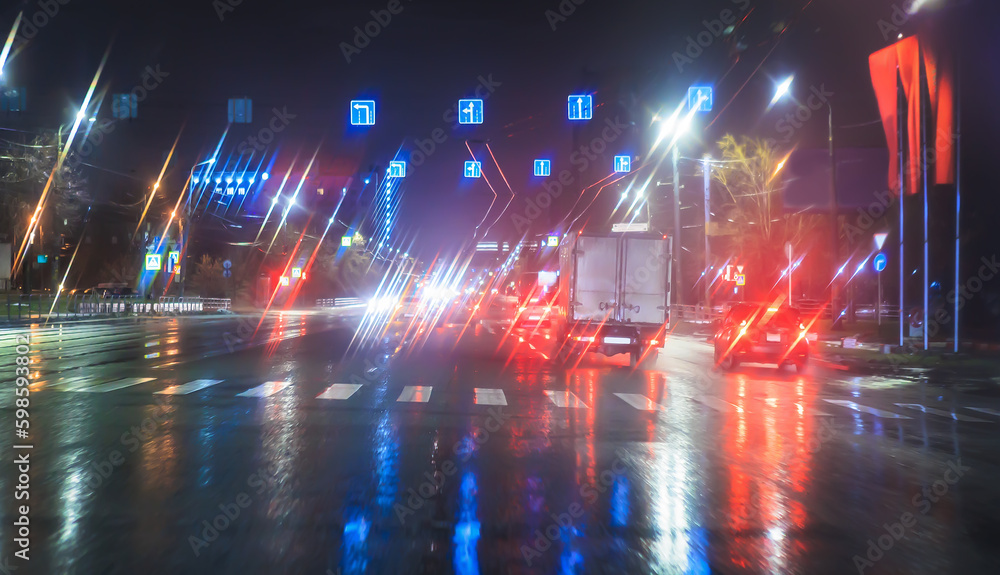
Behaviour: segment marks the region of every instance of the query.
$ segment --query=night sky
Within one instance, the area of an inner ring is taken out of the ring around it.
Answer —
[[[310,155],[321,140],[320,173],[366,171],[371,164],[384,167],[398,149],[405,156],[440,127],[448,137],[421,166],[412,166],[406,181],[401,228],[418,232],[429,247],[466,240],[493,195],[482,181],[464,181],[465,139],[488,140],[518,198],[511,210],[524,210],[520,202],[542,189],[531,173],[532,158],[551,157],[554,174],[570,166],[570,156],[582,135],[566,119],[566,95],[583,91],[595,93],[595,123],[619,117],[635,126],[616,146],[639,156],[648,142],[652,114],[676,106],[692,83],[715,84],[715,111],[699,117],[682,153],[697,158],[725,133],[779,138],[778,122],[797,105],[789,101],[765,113],[776,80],[795,73],[794,95],[803,100],[813,86],[834,93],[838,146],[884,146],[884,138],[868,73],[867,55],[891,43],[878,22],[892,23],[895,1],[743,0],[611,2],[607,0],[475,3],[400,0],[391,21],[347,62],[342,47],[391,3],[381,0],[345,5],[325,2],[244,0],[218,16],[220,2],[133,2],[69,0],[57,10],[6,66],[6,84],[27,87],[29,109],[17,125],[53,128],[70,120],[106,49],[110,55],[101,83],[111,94],[138,84],[147,65],[169,73],[140,105],[139,118],[110,136],[91,162],[129,177],[99,171],[89,176],[102,187],[95,195],[152,183],[168,148],[183,125],[177,159],[167,181],[179,189],[192,164],[208,156],[226,125],[226,98],[244,95],[253,98],[255,125],[232,129],[228,143],[234,145],[264,126],[278,107],[296,116],[276,138],[277,166],[298,154]],[[992,128],[999,124],[993,96],[999,92],[994,2],[970,0],[933,15],[964,50],[964,145],[970,241],[984,255],[997,252],[995,183],[983,147],[995,148]],[[485,125],[454,129],[442,117],[461,97],[471,97],[482,77],[497,83],[487,100]],[[725,9],[746,18],[734,37],[713,38],[704,52],[680,68],[672,55],[686,51],[688,39],[712,28]],[[364,96],[378,100],[378,125],[361,131],[348,125],[348,101]],[[805,148],[826,146],[826,120],[822,113],[794,133],[793,142]],[[6,31],[21,8],[29,18],[42,9],[38,2],[4,2],[0,22]],[[611,152],[577,180],[598,179],[611,170]],[[912,32],[920,21],[905,22],[900,32]],[[503,184],[496,173],[486,170],[495,187]],[[561,10],[568,15],[552,24],[552,17]],[[100,115],[111,115],[108,100]]]

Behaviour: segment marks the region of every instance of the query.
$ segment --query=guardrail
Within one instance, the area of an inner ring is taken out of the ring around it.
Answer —
[[[159,297],[156,301],[138,296],[99,296],[95,294],[75,294],[56,296],[49,294],[6,294],[4,299],[0,299],[0,320],[13,321],[41,319],[63,319],[98,316],[177,314],[211,312],[231,309],[231,300],[227,298],[201,298]]]
[[[363,306],[367,304],[361,298],[353,297],[342,297],[340,298],[329,298],[316,300],[316,306],[322,308],[333,308],[346,307]]]
[[[699,305],[672,305],[670,309],[673,315],[673,320],[691,323],[708,323],[722,319],[724,306],[714,306],[710,309]],[[805,317],[811,317],[818,314],[821,319],[831,319],[831,312],[829,306],[824,307],[822,303],[809,301],[800,304],[792,303]],[[876,309],[874,304],[865,304],[863,305],[855,305],[855,315],[857,319],[876,320]],[[898,308],[885,305],[882,309],[882,319],[898,319],[899,315]]]

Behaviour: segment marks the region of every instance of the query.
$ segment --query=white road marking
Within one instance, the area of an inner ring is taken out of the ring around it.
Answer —
[[[569,391],[560,391],[546,390],[545,392],[549,398],[557,407],[568,408],[590,408],[580,400],[576,395]]]
[[[93,393],[104,393],[121,389],[137,385],[154,380],[155,378],[148,378],[127,378],[111,382],[89,387],[72,388],[70,391]]]
[[[475,402],[477,405],[506,406],[507,402],[505,398],[505,395],[501,389],[475,388]]]
[[[826,402],[848,408],[853,410],[878,416],[878,417],[890,419],[913,419],[903,415],[858,404],[854,401],[846,400],[829,399],[823,398]]]
[[[988,408],[967,407],[966,409],[968,409],[994,416],[1000,417],[1000,411],[994,409]]]
[[[712,396],[703,396],[701,397],[692,397],[691,399],[700,403],[716,411],[727,413],[735,411],[740,412],[744,411],[744,409],[726,401],[717,398]]]
[[[990,421],[969,416],[966,416],[935,408],[927,407],[921,404],[895,403],[895,405],[903,408],[912,409],[958,421],[975,422],[985,423]]]
[[[645,396],[638,394],[614,393],[614,395],[618,397],[636,409],[643,411],[666,411],[666,408],[654,402]]]
[[[216,385],[224,380],[210,379],[198,379],[184,384],[171,386],[159,391],[154,394],[177,395],[185,395]]]
[[[348,384],[338,383],[332,385],[316,397],[317,399],[338,400],[347,400],[363,386],[360,384]]]
[[[433,387],[431,386],[405,386],[397,399],[397,402],[421,402],[425,403],[429,401]]]
[[[238,394],[239,397],[269,397],[281,391],[292,384],[291,382],[285,381],[271,381],[255,387]]]

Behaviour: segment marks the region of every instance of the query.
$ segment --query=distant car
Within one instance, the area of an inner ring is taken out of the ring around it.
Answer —
[[[542,327],[551,327],[555,321],[558,314],[558,309],[555,301],[557,293],[554,289],[546,293],[530,293],[520,304],[515,320],[515,328],[526,329],[532,329]]]
[[[770,307],[766,304],[738,303],[729,309],[715,335],[714,350],[715,364],[725,370],[733,370],[742,362],[761,363],[773,363],[779,366],[794,365],[799,372],[803,371],[809,363],[810,347],[806,328],[802,323],[800,311],[788,306]]]

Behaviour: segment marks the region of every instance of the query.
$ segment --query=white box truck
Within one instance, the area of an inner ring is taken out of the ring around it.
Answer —
[[[646,232],[631,232],[596,235],[581,232],[569,235],[560,248],[560,275],[559,306],[564,312],[564,322],[560,330],[562,354],[566,357],[589,352],[597,352],[608,356],[629,352],[633,368],[640,361],[654,358],[663,346],[669,319],[672,237]]]

